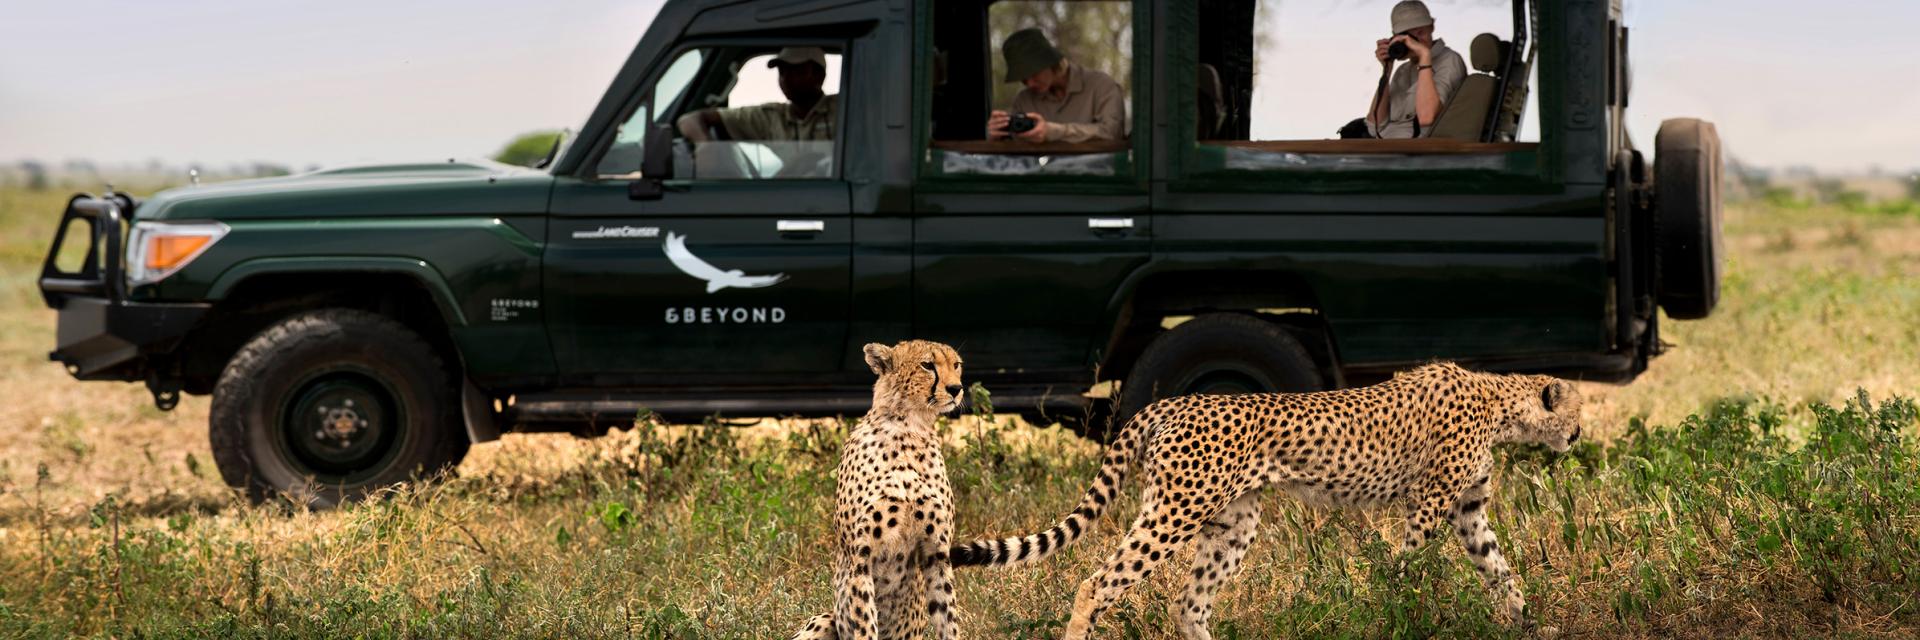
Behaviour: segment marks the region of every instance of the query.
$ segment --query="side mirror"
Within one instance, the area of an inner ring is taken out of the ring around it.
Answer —
[[[655,123],[648,130],[644,140],[644,153],[641,166],[643,175],[658,180],[665,179],[672,176],[672,161],[675,130],[672,123]]]
[[[652,124],[644,136],[641,168],[642,178],[629,183],[629,198],[635,200],[646,200],[659,199],[663,193],[662,181],[672,176],[672,163],[674,139],[674,128],[672,122]]]

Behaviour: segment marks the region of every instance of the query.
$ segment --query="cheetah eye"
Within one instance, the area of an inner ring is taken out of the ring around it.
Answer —
[[[921,363],[922,368],[926,370],[931,372],[936,370],[936,366],[934,362],[930,361],[925,362]]]

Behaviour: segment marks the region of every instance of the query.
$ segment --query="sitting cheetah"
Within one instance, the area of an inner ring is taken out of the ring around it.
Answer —
[[[1139,515],[1104,568],[1080,584],[1065,637],[1071,640],[1088,638],[1099,615],[1133,584],[1140,581],[1195,536],[1200,538],[1189,582],[1175,615],[1184,638],[1211,638],[1207,623],[1215,591],[1239,569],[1259,519],[1258,491],[1272,485],[1310,503],[1335,507],[1402,506],[1409,514],[1403,550],[1411,550],[1432,537],[1449,521],[1490,587],[1516,622],[1524,623],[1525,600],[1485,518],[1493,444],[1533,441],[1562,452],[1578,438],[1581,399],[1574,385],[1550,377],[1475,373],[1450,364],[1429,364],[1370,387],[1318,393],[1175,397],[1151,404],[1126,426],[1106,455],[1095,482],[1074,511],[1048,531],[1026,537],[979,541],[952,548],[955,566],[1013,564],[1043,558],[1078,539],[1112,499],[1138,454],[1146,475]]]
[[[941,640],[957,638],[949,548],[953,523],[951,491],[935,425],[936,416],[956,409],[962,400],[961,359],[951,347],[933,342],[910,340],[893,347],[870,343],[864,347],[866,361],[879,378],[875,384],[872,408],[851,432],[843,446],[836,493],[836,553],[833,612],[810,618],[793,639],[901,639],[922,637],[929,621]]]

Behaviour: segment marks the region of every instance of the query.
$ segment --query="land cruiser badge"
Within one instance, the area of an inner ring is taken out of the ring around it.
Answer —
[[[663,245],[666,255],[675,267],[689,275],[707,282],[706,291],[711,294],[726,288],[761,288],[770,286],[788,279],[784,273],[758,276],[749,276],[737,269],[723,271],[692,254],[685,246],[686,236],[669,232]]]
[[[621,226],[613,227],[601,226],[592,230],[574,230],[571,235],[572,239],[613,239],[636,238],[651,238],[658,237],[659,227],[643,227]]]

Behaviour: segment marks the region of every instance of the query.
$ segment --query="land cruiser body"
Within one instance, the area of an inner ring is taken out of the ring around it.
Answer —
[[[80,380],[144,381],[164,409],[186,394],[212,394],[210,436],[223,478],[258,499],[285,492],[328,505],[460,460],[468,446],[513,430],[600,433],[646,410],[668,417],[860,414],[870,398],[859,344],[919,337],[955,344],[999,410],[1095,435],[1155,397],[1191,392],[1300,391],[1360,384],[1436,358],[1480,368],[1627,381],[1660,351],[1659,320],[1705,317],[1716,302],[1719,157],[1713,126],[1693,119],[1666,122],[1650,163],[1626,139],[1627,37],[1618,2],[1515,0],[1511,32],[1474,44],[1476,75],[1427,138],[1414,140],[1261,140],[1251,133],[1254,0],[1128,0],[1117,2],[1130,123],[1127,140],[1042,144],[981,140],[996,85],[993,11],[1018,0],[675,0],[667,2],[586,122],[538,169],[465,161],[329,169],[293,176],[169,189],[143,201],[115,193],[72,199],[40,280],[46,302],[60,314],[54,359]],[[782,47],[819,46],[830,56],[829,92],[838,95],[832,141],[680,140],[673,121],[694,109],[743,105],[740,86]],[[1538,91],[1538,142],[1514,141],[1528,93]]]

